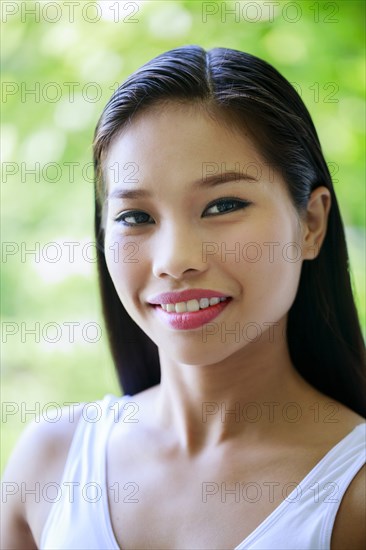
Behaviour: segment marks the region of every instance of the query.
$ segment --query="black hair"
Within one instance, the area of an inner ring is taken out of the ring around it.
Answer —
[[[280,169],[296,211],[300,214],[305,211],[311,192],[319,186],[324,186],[330,191],[331,203],[326,234],[319,253],[315,259],[303,262],[297,294],[288,314],[287,339],[292,362],[303,378],[320,391],[366,417],[365,388],[365,347],[351,286],[348,255],[343,223],[330,175],[312,119],[301,98],[287,80],[270,64],[250,54],[226,48],[216,48],[206,51],[199,46],[189,45],[168,51],[149,61],[125,80],[108,101],[96,127],[93,146],[95,177],[95,233],[97,242],[99,283],[105,322],[108,333],[110,347],[122,389],[127,394],[133,395],[160,382],[160,366],[157,346],[130,317],[119,299],[107,267],[104,254],[104,210],[106,186],[103,174],[103,163],[112,141],[123,128],[130,124],[136,114],[160,102],[170,101],[201,104],[239,127],[254,131],[253,137],[263,157],[271,165]]]

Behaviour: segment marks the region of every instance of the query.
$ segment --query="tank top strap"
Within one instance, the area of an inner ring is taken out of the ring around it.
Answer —
[[[333,448],[334,454],[330,460],[324,462],[321,468],[323,475],[332,481],[328,482],[334,493],[333,498],[328,498],[326,513],[320,535],[322,547],[326,548],[330,547],[332,532],[336,516],[345,493],[353,479],[366,462],[366,423],[362,423],[355,427],[353,431],[337,445]]]
[[[342,499],[352,480],[366,461],[366,422],[358,425],[329,451],[303,479],[300,483],[296,484],[294,489],[287,495],[285,499],[249,536],[237,546],[234,550],[261,550],[265,548],[279,548],[297,550],[315,548],[319,550],[329,550],[334,521]]]
[[[121,420],[131,396],[127,395],[120,397],[108,393],[102,400],[85,403],[73,436],[62,476],[59,492],[61,496],[53,503],[42,532],[40,548],[64,548],[63,543],[66,532],[75,534],[73,549],[85,548],[85,540],[80,542],[83,546],[78,546],[77,532],[89,533],[90,541],[88,548],[98,548],[98,540],[108,541],[110,548],[116,548],[108,508],[108,502],[106,478],[106,454],[108,439],[113,425]],[[95,533],[89,528],[95,525]]]

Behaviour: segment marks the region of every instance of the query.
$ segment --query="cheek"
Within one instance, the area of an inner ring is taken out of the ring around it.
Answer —
[[[235,250],[235,254],[227,254],[226,259],[222,256],[223,265],[227,265],[233,276],[241,281],[245,310],[252,320],[263,321],[274,321],[280,319],[290,308],[296,296],[302,265],[302,253],[296,228],[291,222],[279,224],[277,219],[277,224],[270,224],[267,219],[244,233],[246,238],[226,239],[226,252]]]
[[[121,239],[117,232],[110,232],[106,231],[105,243],[104,244],[106,264],[114,285],[123,305],[130,303],[134,293],[134,289],[138,288],[139,281],[143,268],[142,255],[140,252],[138,243],[131,238]]]
[[[285,303],[289,300],[292,302],[295,296],[300,276],[302,263],[298,250],[292,246],[289,249],[280,245],[272,263],[267,260],[260,275],[263,284],[267,287],[269,295],[273,301]]]

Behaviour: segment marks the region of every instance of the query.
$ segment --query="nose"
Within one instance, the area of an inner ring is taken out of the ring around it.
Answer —
[[[152,250],[153,258],[153,266],[152,270],[154,275],[159,278],[164,277],[170,277],[176,279],[181,279],[188,276],[190,277],[203,272],[207,269],[207,263],[204,259],[202,249],[202,238],[198,233],[196,228],[183,224],[181,225],[162,229],[161,234],[157,237],[156,246],[155,243]]]

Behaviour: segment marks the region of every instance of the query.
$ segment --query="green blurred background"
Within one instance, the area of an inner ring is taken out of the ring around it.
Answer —
[[[334,181],[347,233],[354,289],[362,325],[365,331],[365,167],[364,40],[365,4],[361,1],[321,2],[257,2],[152,1],[144,2],[74,2],[74,9],[62,2],[2,2],[2,163],[2,374],[1,383],[3,420],[1,454],[1,470],[24,425],[40,413],[52,420],[51,408],[70,402],[94,401],[109,393],[119,393],[102,323],[96,277],[95,254],[90,244],[93,240],[93,191],[91,161],[91,145],[94,128],[106,102],[121,81],[145,62],[164,51],[186,44],[197,44],[207,48],[221,46],[247,51],[270,62],[294,85],[303,98],[314,120]]]

